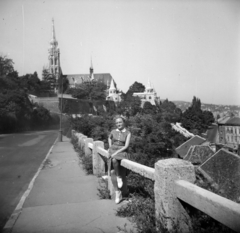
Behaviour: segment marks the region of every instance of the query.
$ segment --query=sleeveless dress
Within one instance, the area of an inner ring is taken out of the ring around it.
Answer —
[[[130,132],[126,129],[124,129],[121,131],[117,129],[113,130],[112,130],[109,136],[109,137],[112,141],[112,145],[109,149],[109,155],[111,155],[120,149],[125,146],[125,144],[127,137]],[[127,153],[127,149],[126,151],[121,152],[116,155],[115,157],[117,160],[126,159],[130,159],[130,155]],[[109,158],[108,161],[108,171],[110,172],[112,169],[112,158]]]

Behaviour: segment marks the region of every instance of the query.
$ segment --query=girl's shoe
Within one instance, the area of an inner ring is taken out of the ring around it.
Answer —
[[[117,175],[117,180],[118,188],[122,188],[123,184],[122,178],[118,176]]]
[[[122,199],[122,195],[121,191],[116,191],[115,194],[115,203],[118,204],[119,204]]]

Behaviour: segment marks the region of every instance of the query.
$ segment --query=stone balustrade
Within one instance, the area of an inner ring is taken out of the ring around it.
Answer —
[[[156,217],[161,226],[157,226],[159,233],[163,226],[170,231],[177,226],[180,231],[185,232],[191,232],[192,228],[190,216],[184,208],[185,202],[207,214],[218,221],[235,231],[240,233],[240,204],[234,202],[208,191],[193,184],[195,180],[195,172],[194,167],[190,162],[180,159],[172,158],[170,159],[160,160],[155,163],[155,168],[151,168],[135,162],[125,159],[120,162],[122,166],[145,177],[154,181],[155,207],[156,213]],[[93,173],[97,176],[105,175],[105,164],[102,157],[108,158],[108,151],[104,149],[103,141],[94,141],[82,134],[72,130],[72,137],[77,137],[79,145],[84,151],[86,156],[92,156],[93,162]],[[112,182],[112,177],[108,177],[108,188],[112,196],[114,193]],[[126,177],[123,177],[123,193],[126,192],[127,182]]]

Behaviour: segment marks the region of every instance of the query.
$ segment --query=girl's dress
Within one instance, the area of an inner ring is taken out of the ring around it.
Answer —
[[[120,149],[125,146],[125,144],[127,137],[130,132],[126,129],[125,128],[121,131],[117,129],[113,130],[112,130],[109,137],[112,141],[112,145],[109,149],[109,154],[110,156],[115,152],[119,150]],[[126,151],[121,152],[116,155],[115,157],[117,160],[126,159],[130,159],[130,155],[127,153],[127,149]],[[110,157],[108,160],[108,172],[109,172],[113,169],[112,166],[112,158]]]

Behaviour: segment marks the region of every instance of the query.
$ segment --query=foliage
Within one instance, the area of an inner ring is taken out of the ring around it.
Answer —
[[[5,133],[14,132],[22,130],[27,130],[36,128],[49,126],[51,122],[53,122],[51,117],[48,111],[42,107],[31,103],[28,97],[28,94],[37,94],[42,92],[42,82],[40,81],[36,72],[32,74],[27,74],[21,77],[18,77],[18,73],[14,70],[13,65],[13,61],[5,57],[0,57],[0,85],[1,89],[0,94],[0,132]]]
[[[92,156],[85,156],[85,154],[83,150],[79,145],[78,143],[78,139],[76,137],[72,137],[71,139],[71,143],[72,143],[74,148],[77,153],[78,151],[79,158],[83,167],[84,171],[85,169],[86,174],[93,174],[93,169]]]
[[[135,81],[129,88],[124,97],[125,100],[127,100],[133,96],[133,92],[134,93],[144,92],[145,90],[145,86],[141,83]]]
[[[0,56],[0,77],[5,76],[7,76],[14,72],[14,68],[13,66],[14,62],[6,56]]]
[[[191,132],[192,132],[195,134],[200,134],[206,131],[208,127],[209,126],[214,122],[214,118],[212,113],[208,111],[202,111],[201,108],[201,103],[200,99],[199,99],[194,96],[192,103],[192,105],[182,114],[182,118],[181,120],[182,126]]]
[[[141,112],[142,111],[141,106],[141,101],[139,97],[132,97],[134,96],[130,97],[126,100],[124,100],[118,104],[116,111],[119,114],[123,114],[127,116],[127,117],[136,115],[136,114]]]
[[[98,183],[99,185],[98,191],[98,195],[100,199],[111,199],[110,191],[108,190],[106,181],[102,180],[104,179],[99,179]]]
[[[56,81],[57,83],[56,76],[54,74],[50,73],[48,69],[44,67],[42,71],[42,78],[43,82],[48,83],[48,86],[50,90],[54,90],[54,89],[56,86]]]
[[[58,80],[58,89],[59,93],[63,93],[61,92],[65,93],[69,86],[69,82],[66,76],[67,75],[61,75]]]
[[[106,98],[106,93],[107,87],[104,83],[96,81],[97,82],[90,82],[92,83],[85,82],[77,86],[79,87],[76,88],[72,88],[67,91],[67,93],[72,95],[74,98],[92,100],[105,100]]]
[[[52,122],[52,118],[49,111],[42,106],[35,103],[34,105],[31,119],[33,128],[37,128],[50,125]]]
[[[147,102],[144,103],[142,112],[145,114],[152,114],[152,115],[156,113],[157,111],[157,107],[156,106],[151,104],[151,103],[147,101]]]

